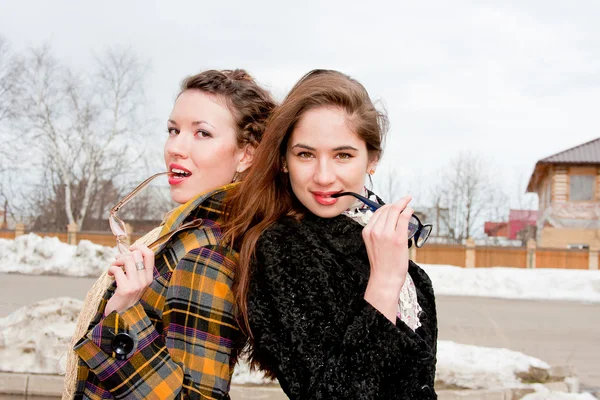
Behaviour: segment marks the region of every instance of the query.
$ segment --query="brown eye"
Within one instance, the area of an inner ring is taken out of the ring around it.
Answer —
[[[299,154],[298,152],[298,157],[303,158],[312,158],[312,153],[308,152],[300,152]]]
[[[209,138],[213,137],[213,135],[207,131],[203,130],[200,130],[196,132],[196,136],[202,138]]]
[[[169,135],[176,135],[180,133],[180,131],[178,129],[174,128],[168,128],[167,131]]]

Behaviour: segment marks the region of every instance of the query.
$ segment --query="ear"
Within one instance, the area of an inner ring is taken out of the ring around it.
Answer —
[[[370,160],[368,164],[367,163],[367,168],[366,173],[371,174],[376,170],[379,161],[377,158],[373,158],[375,159]]]
[[[243,149],[240,149],[239,152],[240,156],[236,170],[237,173],[242,173],[248,169],[252,164],[255,152],[255,147],[250,144],[246,144]]]

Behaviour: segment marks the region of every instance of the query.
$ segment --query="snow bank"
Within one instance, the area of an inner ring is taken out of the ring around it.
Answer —
[[[597,400],[596,397],[588,393],[570,393],[550,391],[542,385],[536,385],[536,392],[527,395],[521,398],[521,400]]]
[[[589,302],[600,302],[600,271],[552,269],[523,269],[502,267],[469,269],[445,265],[422,265],[432,281],[436,295],[451,295],[493,297],[516,299],[534,299],[569,300]]]
[[[479,389],[513,388],[524,386],[516,375],[517,372],[526,372],[532,367],[548,370],[550,366],[545,362],[518,352],[500,348],[491,348],[460,344],[449,341],[439,340],[438,345],[438,357],[436,381],[441,381],[447,385],[455,385],[462,388]]]
[[[98,245],[84,239],[76,246],[61,242],[58,238],[42,237],[32,234],[27,234],[12,240],[0,239],[0,272],[8,272],[37,275],[48,274],[53,274],[75,276],[99,276],[109,265],[116,254],[117,249]]]
[[[42,301],[21,308],[6,317],[0,319],[0,372],[40,373],[51,374],[64,374],[66,363],[66,354],[83,302],[78,300],[62,297]],[[267,384],[272,382],[257,371],[250,371],[248,365],[240,362],[236,367],[233,375],[232,382],[238,384]]]
[[[76,320],[82,306],[83,302],[70,298],[62,297],[46,300],[23,307],[4,318],[0,318],[0,371],[11,372],[46,373],[54,374],[64,370],[66,363],[66,351],[73,332],[75,328]]]
[[[66,360],[65,355],[82,302],[68,298],[57,298],[42,301],[22,308],[0,320],[0,371],[13,372],[47,373],[51,374],[62,373]],[[550,368],[545,362],[518,352],[502,349],[481,347],[459,344],[447,341],[438,341],[438,351],[437,380],[446,384],[466,388],[483,388],[487,389],[517,387],[523,386],[515,374],[528,371],[530,367],[545,369]],[[273,382],[259,373],[250,371],[247,364],[242,362],[236,367],[233,377],[233,384],[267,384]]]
[[[263,373],[256,371],[251,371],[248,364],[244,360],[240,360],[235,367],[234,372],[232,378],[232,383],[237,384],[252,384],[259,385],[276,383],[278,382],[273,380],[264,376]]]
[[[479,296],[518,299],[539,299],[568,300],[590,302],[600,302],[600,271],[552,269],[524,269],[500,267],[468,269],[446,265],[426,265],[422,265],[431,278],[437,295]],[[33,234],[28,234],[13,240],[0,239],[0,272],[13,272],[27,274],[56,274],[74,276],[99,276],[108,266],[116,254],[116,248],[100,246],[87,241],[81,241],[77,247],[60,242],[57,238],[40,237]]]

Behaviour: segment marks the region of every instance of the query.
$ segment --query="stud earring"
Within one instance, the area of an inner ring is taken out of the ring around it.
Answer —
[[[369,176],[370,175],[373,175],[375,172],[376,171],[372,169],[368,171]]]
[[[284,173],[288,173],[289,172],[287,166],[283,166],[283,168],[282,169]]]

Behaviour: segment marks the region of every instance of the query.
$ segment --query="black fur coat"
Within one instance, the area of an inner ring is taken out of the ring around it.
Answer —
[[[257,245],[248,299],[249,322],[254,338],[251,342],[251,356],[263,369],[274,373],[286,394],[292,399],[436,399],[434,384],[436,360],[437,324],[434,294],[430,279],[422,269],[411,261],[409,272],[415,283],[419,303],[423,310],[420,319],[422,326],[413,331],[399,319],[393,324],[363,298],[370,270],[365,246],[361,236],[362,226],[344,215],[325,220],[309,213],[301,222],[286,218],[264,232]]]

